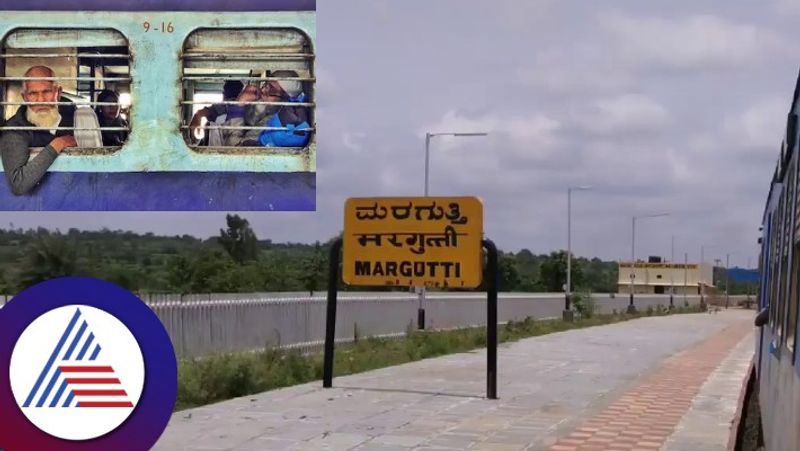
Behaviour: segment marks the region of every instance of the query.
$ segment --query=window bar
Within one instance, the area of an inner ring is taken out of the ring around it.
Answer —
[[[95,54],[73,53],[63,53],[41,54],[11,54],[7,53],[5,54],[0,54],[0,58],[4,58],[8,59],[15,58],[60,58],[64,57],[81,58],[129,58],[132,56],[128,54]]]
[[[273,127],[251,126],[233,126],[211,125],[206,124],[206,125],[199,127],[202,128],[212,129],[245,130],[253,130],[276,131],[288,131],[291,129],[284,127]],[[316,129],[312,127],[305,127],[303,128],[296,128],[292,131],[313,131]],[[192,127],[186,125],[182,125],[180,129],[188,129]]]
[[[130,127],[56,127],[50,128],[46,127],[24,126],[0,126],[0,130],[34,131],[66,130],[83,131],[93,131],[97,130],[104,131],[129,131]]]
[[[77,106],[86,105],[111,106],[122,106],[122,103],[110,102],[99,102],[95,101],[77,102],[61,102],[63,101],[55,102],[23,102],[25,101],[17,102],[7,102],[3,101],[5,102],[0,102],[0,105],[28,105],[32,104],[39,105],[73,105]]]
[[[182,81],[215,81],[234,80],[241,81],[245,80],[266,81],[316,81],[316,77],[271,77],[231,76],[210,77],[208,76],[183,76]]]
[[[115,81],[119,82],[126,81],[132,81],[132,77],[0,77],[0,81],[50,81],[67,80],[90,81]]]
[[[277,60],[298,59],[311,59],[315,58],[315,55],[310,53],[263,53],[255,52],[251,54],[241,53],[207,52],[194,52],[188,51],[180,56],[184,59],[232,59],[236,58],[249,59],[273,59]]]
[[[181,104],[188,105],[209,105],[213,104],[236,105],[240,105],[244,106],[251,105],[264,105],[287,106],[302,106],[311,107],[315,106],[315,103],[303,102],[278,102],[256,101],[248,102],[250,101],[221,101],[217,102],[201,101],[182,101]]]
[[[243,153],[243,151],[254,151],[259,154],[269,153],[276,154],[282,154],[286,153],[295,154],[301,154],[305,152],[306,148],[304,147],[292,147],[270,146],[210,146],[204,145],[192,144],[188,146],[193,149],[210,153],[220,153],[219,151],[226,153]]]

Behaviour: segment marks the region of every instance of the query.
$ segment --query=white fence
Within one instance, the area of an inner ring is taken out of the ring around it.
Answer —
[[[325,296],[304,296],[298,293],[261,293],[256,294],[178,295],[164,295],[144,297],[164,324],[171,337],[177,354],[181,356],[197,356],[215,352],[243,351],[268,347],[298,347],[309,349],[318,348],[324,340],[326,307]],[[412,293],[339,293],[336,329],[336,341],[352,341],[355,337],[382,336],[400,336],[416,324],[418,297]],[[486,318],[486,293],[457,293],[435,294],[429,293],[425,304],[427,329],[439,329],[483,325]],[[564,305],[564,294],[532,293],[500,293],[498,303],[498,321],[522,320],[529,316],[535,319],[560,318]],[[598,313],[624,312],[629,302],[628,295],[593,295]],[[669,295],[637,295],[635,299],[636,308],[642,309],[657,305],[668,306]],[[699,304],[699,296],[686,296],[687,303],[693,305]],[[674,298],[675,305],[682,305],[685,297],[678,295]]]
[[[320,349],[324,339],[326,318],[326,299],[324,295],[309,296],[305,293],[239,293],[235,294],[141,295],[161,320],[170,336],[178,356],[200,356],[218,352],[248,351],[268,347]],[[415,328],[419,298],[414,293],[351,292],[338,294],[336,342],[351,342],[355,337],[382,336],[403,336],[409,328]],[[427,329],[443,329],[484,325],[486,321],[486,293],[428,293],[425,304]],[[564,293],[500,293],[498,300],[498,318],[501,323],[512,320],[560,318],[564,307]],[[630,302],[627,295],[594,294],[595,311],[601,313],[624,312]],[[652,306],[669,304],[669,295],[642,295],[635,296],[635,305],[640,311]],[[700,296],[675,295],[674,302],[679,307],[685,300],[691,305],[699,304]],[[731,296],[731,307],[747,296]],[[11,297],[0,297],[0,307]]]

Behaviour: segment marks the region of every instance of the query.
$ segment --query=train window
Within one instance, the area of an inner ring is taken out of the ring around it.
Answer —
[[[793,162],[789,167],[787,172],[786,199],[784,219],[784,232],[781,238],[782,243],[783,261],[782,277],[784,306],[785,330],[784,340],[788,348],[793,351],[794,349],[794,338],[795,326],[793,316],[796,312],[796,306],[797,298],[794,293],[794,289],[796,277],[791,268],[797,268],[797,266],[791,266],[793,259],[793,242],[792,238],[793,224],[793,219],[795,215],[795,166]]]
[[[797,268],[800,268],[800,246],[795,245],[793,254],[793,269],[791,273],[791,277],[790,294],[788,298],[788,315],[786,339],[787,346],[794,354],[795,348],[795,343],[797,326],[798,304],[799,301],[798,296],[798,285]]]
[[[307,148],[314,141],[314,51],[309,38],[296,29],[200,29],[190,34],[184,42],[182,58],[182,133],[187,144],[195,151],[207,153],[252,153],[273,152],[280,147],[300,150]]]
[[[791,235],[792,225],[792,219],[794,216],[794,166],[793,164],[788,168],[786,189],[784,194],[783,231],[781,235],[781,299],[783,303],[781,310],[784,334],[782,338],[787,344],[789,339],[789,327],[788,322],[790,314],[791,283],[791,275],[789,271],[791,260],[790,260],[792,245]]]
[[[759,255],[758,254],[757,273],[759,274],[759,278],[757,283],[756,294],[756,298],[757,304],[761,310],[762,309],[767,306],[767,301],[764,294],[764,283],[766,275],[765,273],[764,254],[765,254],[763,246],[760,246]]]
[[[777,243],[778,271],[776,295],[777,295],[776,338],[776,343],[780,344],[784,343],[785,337],[787,311],[787,289],[786,289],[788,278],[787,270],[788,266],[787,225],[787,220],[791,215],[790,190],[787,184],[781,195],[779,206],[779,217],[780,225]]]
[[[104,29],[16,29],[5,37],[0,52],[0,80],[2,84],[2,113],[5,124],[0,129],[6,132],[34,132],[29,141],[35,153],[50,142],[50,137],[61,135],[73,135],[76,146],[65,148],[64,154],[108,154],[119,150],[126,140],[129,132],[130,98],[130,54],[126,38],[119,31]]]
[[[770,279],[768,289],[768,293],[770,309],[769,311],[770,319],[769,323],[775,333],[777,327],[778,297],[776,286],[778,286],[778,267],[777,263],[779,259],[778,256],[778,237],[780,233],[779,226],[779,209],[777,209],[770,215],[772,220],[770,242],[769,268]]]
[[[766,242],[763,244],[766,251],[764,259],[764,271],[762,274],[764,281],[763,290],[765,298],[764,302],[769,308],[768,325],[773,328],[774,306],[773,299],[771,291],[773,270],[772,259],[773,255],[772,248],[773,244],[774,224],[773,218],[774,216],[774,212],[770,212],[767,218],[768,228],[767,227],[768,233]]]
[[[797,194],[800,193],[800,176],[795,177],[794,190],[794,239],[796,241],[800,240],[800,195]]]

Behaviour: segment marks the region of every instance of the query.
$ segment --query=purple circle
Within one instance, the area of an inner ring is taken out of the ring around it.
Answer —
[[[135,295],[112,283],[88,277],[64,277],[43,282],[23,290],[0,310],[0,368],[9,368],[11,355],[17,341],[27,326],[46,312],[66,305],[79,304],[91,306],[107,312],[123,323],[137,340],[143,356],[145,372],[144,384],[140,400],[129,417],[116,429],[98,438],[82,441],[72,441],[54,437],[40,430],[26,418],[12,393],[8,370],[0,371],[0,410],[2,417],[0,424],[0,450],[12,451],[33,449],[95,451],[117,450],[122,451],[138,451],[151,449],[165,429],[171,416],[177,396],[177,362],[171,341],[162,323],[151,309]]]

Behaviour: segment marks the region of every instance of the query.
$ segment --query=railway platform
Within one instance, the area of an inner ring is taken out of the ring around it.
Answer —
[[[498,400],[485,399],[485,350],[479,350],[435,358],[334,379],[332,389],[322,389],[322,381],[286,388],[175,413],[155,449],[175,451],[355,450],[359,451],[428,450],[540,450],[563,451],[592,450],[726,450],[741,391],[753,354],[753,310],[729,309],[721,312],[649,317],[609,325],[573,330],[502,344],[498,353]]]

